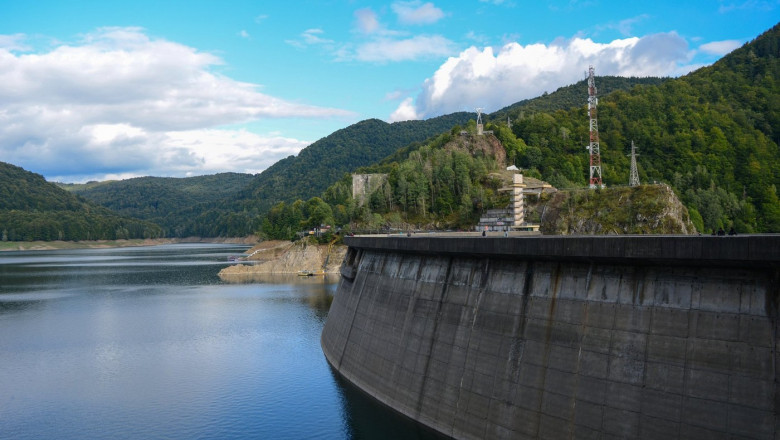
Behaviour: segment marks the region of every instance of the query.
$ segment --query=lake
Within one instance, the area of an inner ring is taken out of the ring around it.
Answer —
[[[216,275],[231,255],[240,255],[247,247],[209,244],[181,244],[135,248],[0,252],[0,439],[94,439],[117,438],[169,439],[347,439],[436,438],[434,434],[384,408],[337,378],[329,367],[320,348],[320,334],[337,286],[338,277],[270,277],[243,284],[227,284]]]

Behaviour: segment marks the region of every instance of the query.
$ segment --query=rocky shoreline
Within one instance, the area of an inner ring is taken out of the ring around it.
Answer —
[[[260,243],[248,251],[247,261],[257,262],[253,264],[239,264],[226,267],[220,271],[219,276],[226,277],[243,276],[257,274],[296,274],[302,271],[316,272],[321,271],[326,274],[337,274],[346,253],[346,246],[340,245],[315,245],[304,242],[268,241]]]

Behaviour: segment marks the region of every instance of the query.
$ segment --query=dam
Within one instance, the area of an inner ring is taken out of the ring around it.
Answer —
[[[597,438],[773,439],[779,437],[777,345],[780,286],[780,235],[710,236],[614,236],[446,237],[433,234],[410,237],[345,237],[348,251],[341,269],[342,277],[322,333],[322,351],[337,374],[386,406],[442,434],[456,439]]]

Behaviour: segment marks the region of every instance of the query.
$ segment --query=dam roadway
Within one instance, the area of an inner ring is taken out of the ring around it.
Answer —
[[[447,436],[460,439],[507,438],[733,438],[780,439],[777,342],[780,287],[780,235],[700,236],[597,236],[453,237],[426,234],[409,237],[364,236],[344,238],[349,248],[341,269],[342,277],[322,334],[322,347],[329,363],[342,377],[387,406]]]

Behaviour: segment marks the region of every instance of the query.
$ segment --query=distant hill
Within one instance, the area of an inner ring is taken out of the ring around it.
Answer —
[[[161,228],[151,223],[119,216],[105,208],[89,203],[46,181],[42,176],[13,165],[0,162],[0,238],[4,241],[61,240],[85,240],[133,238],[156,238],[162,235]]]
[[[189,230],[184,230],[185,225],[191,224],[193,215],[198,216],[200,212],[212,209],[216,205],[234,197],[255,177],[249,174],[229,173],[183,178],[142,177],[117,181],[93,182],[85,184],[57,184],[63,188],[111,210],[119,214],[153,222],[163,227],[167,236],[189,235]]]
[[[244,236],[256,232],[259,228],[260,215],[268,211],[276,202],[310,198],[318,195],[346,173],[375,162],[404,146],[422,142],[474,117],[471,113],[463,112],[422,121],[411,121],[388,123],[375,119],[365,120],[335,132],[303,149],[297,156],[290,156],[281,160],[256,176],[231,173],[178,179],[149,177],[117,181],[62,186],[89,200],[128,216],[153,221],[163,227],[167,236],[177,237],[190,236]]]
[[[291,156],[278,162],[261,173],[246,188],[245,197],[262,212],[267,210],[274,204],[280,201],[293,201],[297,199],[306,199],[321,194],[327,187],[347,173],[360,167],[372,164],[393,153],[400,148],[416,142],[422,142],[449,130],[455,125],[464,124],[474,117],[473,113],[459,112],[426,120],[389,123],[376,119],[365,120],[335,132],[303,149],[297,156]]]
[[[523,100],[485,116],[486,121],[501,122],[506,122],[507,117],[517,117],[524,112],[553,112],[559,110],[566,110],[577,107],[582,107],[587,101],[587,87],[587,78],[576,83],[562,87],[551,93],[546,93],[536,98]],[[646,77],[631,77],[597,76],[597,88],[599,96],[604,96],[619,90],[629,90],[637,86],[659,85],[670,78]]]

